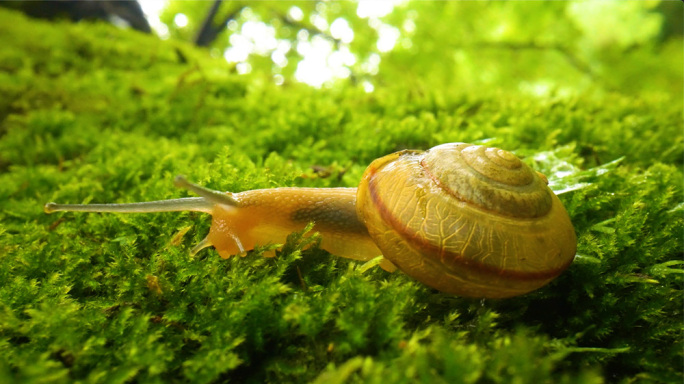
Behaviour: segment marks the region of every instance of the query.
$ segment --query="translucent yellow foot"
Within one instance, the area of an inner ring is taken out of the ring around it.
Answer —
[[[392,262],[380,255],[370,260],[363,264],[359,268],[360,273],[364,273],[368,270],[378,265],[384,270],[391,273],[395,271],[397,268]]]

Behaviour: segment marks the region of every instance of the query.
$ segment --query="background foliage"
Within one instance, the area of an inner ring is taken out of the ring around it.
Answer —
[[[208,3],[172,2],[160,17],[170,23],[168,41],[101,23],[53,24],[27,19],[14,11],[0,10],[0,65],[0,355],[0,382],[345,382],[682,382],[682,245],[683,224],[682,37],[669,2],[572,3],[486,2],[422,2],[399,5],[377,23],[359,16],[354,3],[298,3],[304,25],[277,24],[275,15],[289,13],[293,4],[264,2],[236,12],[237,31],[250,19],[273,25],[279,39],[295,39],[304,28],[312,40],[311,14],[321,14],[329,25],[343,16],[355,32],[348,50],[358,57],[347,78],[331,80],[318,89],[296,82],[297,49],[288,52],[288,66],[276,69],[270,54],[248,56],[251,72],[241,75],[221,55],[231,37],[221,36],[205,51],[180,41],[193,35],[169,21],[180,11],[187,15],[189,29],[201,20]],[[402,148],[424,148],[451,141],[481,142],[515,151],[561,187],[583,187],[561,195],[579,235],[578,257],[568,271],[547,287],[523,297],[506,300],[474,300],[440,294],[398,273],[359,272],[357,264],[309,247],[312,238],[294,233],[278,257],[219,258],[212,249],[190,258],[186,252],[208,232],[209,218],[193,213],[144,215],[42,214],[44,202],[118,202],[163,199],[188,195],[171,187],[172,176],[180,174],[215,189],[236,191],[283,186],[355,186],[370,160]],[[381,53],[373,25],[394,27],[402,31],[395,49]],[[593,25],[585,8],[613,4]],[[376,69],[363,65],[373,54],[381,58]]]
[[[309,47],[326,48],[335,53],[350,52],[354,59],[340,66],[339,76],[347,76],[355,83],[368,82],[384,86],[395,84],[400,78],[402,87],[452,87],[464,92],[515,91],[542,96],[613,91],[634,95],[644,92],[665,92],[682,97],[681,76],[682,59],[681,44],[682,27],[681,4],[676,1],[551,1],[530,5],[523,1],[498,2],[447,1],[399,2],[263,2],[259,3],[233,1],[222,4],[214,22],[229,20],[228,24],[211,44],[213,55],[218,56],[236,44],[251,54],[246,57],[227,55],[236,62],[245,62],[256,72],[283,75],[286,80],[296,78],[295,73],[309,55]],[[169,1],[159,18],[167,29],[163,35],[192,41],[213,3],[205,2]],[[329,55],[326,62],[330,67],[337,68],[340,55]],[[350,42],[340,25],[348,25],[353,32]],[[181,27],[175,21],[179,14],[186,16],[188,22]],[[285,45],[285,66],[278,58]],[[334,78],[325,84],[335,84]]]

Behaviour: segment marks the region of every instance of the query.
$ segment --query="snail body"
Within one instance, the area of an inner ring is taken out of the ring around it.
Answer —
[[[322,234],[321,247],[338,256],[365,261],[384,255],[380,266],[389,271],[398,268],[420,282],[444,292],[472,297],[502,298],[524,294],[545,285],[569,266],[576,252],[576,236],[569,217],[560,201],[546,185],[545,179],[508,151],[460,143],[439,145],[427,151],[401,151],[376,160],[369,165],[358,188],[282,188],[255,190],[236,193],[211,191],[177,176],[175,185],[191,190],[201,197],[141,203],[75,205],[47,203],[44,211],[132,212],[197,211],[212,214],[212,225],[208,236],[193,249],[193,253],[212,245],[225,258],[251,250],[254,246],[283,241],[289,233],[303,229],[310,221],[315,223],[314,229]]]
[[[315,223],[314,229],[321,234],[321,248],[341,257],[365,261],[382,254],[369,236],[366,227],[358,218],[355,205],[357,188],[273,188],[247,191],[233,194],[233,198],[238,202],[237,206],[218,204],[212,208],[212,225],[206,240],[216,248],[221,257],[225,258],[251,250],[254,246],[283,241],[291,232],[303,229],[310,221]]]

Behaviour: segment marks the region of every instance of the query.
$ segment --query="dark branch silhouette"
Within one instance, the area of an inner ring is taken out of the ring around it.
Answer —
[[[117,17],[125,21],[133,28],[139,31],[147,33],[151,33],[151,28],[138,2],[134,1],[106,0],[101,1],[87,0],[83,1],[65,0],[40,0],[38,1],[0,2],[0,5],[19,10],[32,17],[52,20],[62,18],[66,18],[73,21],[86,20],[100,20],[111,21],[112,17]]]
[[[217,37],[220,32],[225,28],[229,21],[234,19],[244,7],[238,7],[230,13],[218,24],[214,24],[214,19],[217,14],[222,1],[223,0],[215,0],[203,22],[199,32],[195,40],[195,45],[205,47],[210,45]]]

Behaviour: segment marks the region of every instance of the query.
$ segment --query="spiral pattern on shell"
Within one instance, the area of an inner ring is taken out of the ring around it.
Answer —
[[[569,216],[558,199],[546,185],[545,181],[512,153],[499,149],[460,143],[439,145],[425,152],[407,151],[396,153],[374,161],[367,169],[357,194],[357,213],[364,221],[372,237],[385,256],[407,274],[426,284],[445,292],[474,297],[506,297],[522,294],[543,286],[569,266],[575,254],[576,238]]]
[[[534,173],[529,167],[513,154],[504,150],[467,144],[445,144],[426,151],[421,161],[424,170],[436,184],[453,197],[465,202],[499,214],[514,217],[540,217],[548,212],[552,204],[551,191],[545,187],[545,182]]]

